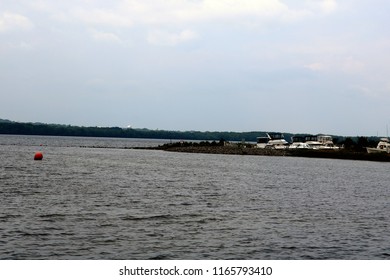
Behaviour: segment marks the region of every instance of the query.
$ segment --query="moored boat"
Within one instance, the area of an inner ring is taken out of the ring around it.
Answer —
[[[321,144],[319,148],[320,149],[325,149],[338,150],[339,148],[338,146],[334,145],[332,136],[326,135],[318,135],[317,138],[318,140]]]
[[[266,137],[257,137],[257,142],[256,147],[259,148],[266,148],[267,145],[269,141],[270,140],[268,136]]]
[[[381,138],[376,148],[372,148],[368,147],[366,149],[368,153],[390,153],[390,142],[388,138]]]
[[[296,143],[292,143],[289,147],[289,149],[314,149],[311,146],[306,143],[302,142],[294,142]]]
[[[257,139],[257,143],[256,147],[258,148],[273,149],[284,149],[288,148],[289,143],[284,139],[284,135],[281,133],[266,133],[267,137],[258,137]]]
[[[288,148],[289,143],[285,140],[284,135],[281,133],[267,133],[267,135],[269,138],[270,139],[267,144],[266,148],[277,149],[284,149]]]
[[[309,144],[305,142],[305,136],[293,136],[291,137],[292,143],[293,144],[289,145],[289,149],[314,149]]]
[[[339,148],[338,146],[334,145],[333,141],[332,136],[326,135],[309,135],[305,137],[305,143],[306,143],[311,147],[314,149],[325,150],[338,150]]]

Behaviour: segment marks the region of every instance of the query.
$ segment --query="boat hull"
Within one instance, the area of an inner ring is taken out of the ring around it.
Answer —
[[[389,149],[385,149],[373,148],[366,148],[368,153],[389,153]]]

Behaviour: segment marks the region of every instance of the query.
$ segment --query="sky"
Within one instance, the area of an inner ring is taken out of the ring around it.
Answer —
[[[110,126],[189,131],[275,131],[295,133],[320,133],[349,136],[386,136],[390,118],[390,1],[384,0],[116,0],[73,0],[61,1],[39,0],[1,0],[0,11],[0,118],[24,122],[38,122],[90,126]]]

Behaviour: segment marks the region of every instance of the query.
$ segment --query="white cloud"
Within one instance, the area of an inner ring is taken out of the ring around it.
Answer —
[[[373,89],[372,87],[368,87],[366,84],[365,86],[358,84],[354,85],[351,85],[350,88],[355,92],[364,96],[372,98],[376,98],[379,97],[378,92],[374,90]]]
[[[72,12],[73,16],[88,25],[96,26],[97,25],[107,26],[122,27],[132,27],[133,23],[130,17],[122,14],[118,10],[117,12],[113,11],[108,11],[99,9],[91,10],[79,9]]]
[[[313,11],[320,11],[323,13],[327,14],[333,12],[337,9],[339,5],[338,6],[337,0],[306,0],[307,6],[307,8]]]
[[[192,40],[196,39],[198,37],[196,33],[190,30],[184,30],[178,33],[174,33],[168,32],[161,30],[154,30],[148,33],[147,40],[150,44],[165,46],[174,46],[181,43]]]
[[[311,13],[304,9],[300,10],[291,9],[285,4],[278,0],[220,0],[203,0],[199,1],[189,0],[146,0],[142,1],[130,0],[124,1],[121,5],[121,11],[131,15],[135,22],[143,24],[147,24],[186,23],[208,21],[225,19],[230,20],[240,19],[248,17],[255,21],[261,21],[265,19],[279,19],[284,21],[287,19],[297,19],[306,16]]]
[[[365,70],[365,64],[364,62],[359,60],[352,57],[344,57],[346,58],[339,57],[339,58],[331,60],[324,61],[311,63],[304,65],[304,67],[313,71],[332,71],[333,73],[338,72],[340,71],[345,73],[346,74],[353,75],[362,74]]]
[[[344,59],[341,64],[341,69],[345,72],[351,74],[356,74],[361,73],[364,69],[365,71],[365,65],[363,62],[352,57],[348,57]]]
[[[279,14],[283,12],[287,11],[288,8],[278,0],[271,0],[267,1],[261,0],[243,0],[239,1],[231,0],[222,1],[218,0],[206,0],[201,2],[201,4],[196,7],[195,13],[192,13],[192,10],[189,5],[184,9],[182,11],[181,17],[184,19],[194,17],[192,16],[197,16],[202,19],[205,18],[229,18],[250,15],[254,15],[266,17],[271,17]]]
[[[317,62],[313,62],[315,63],[309,63],[311,64],[304,65],[304,67],[313,71],[321,71],[325,69],[326,67],[323,63]]]
[[[322,1],[321,1],[320,5],[323,11],[327,13],[334,12],[332,11],[336,10],[337,6],[338,6],[336,0],[324,0]]]
[[[26,17],[22,15],[14,13],[6,12],[4,12],[0,17],[0,32],[14,31],[17,30],[28,30],[32,28],[33,27],[33,23]]]
[[[6,50],[13,50],[24,51],[24,52],[33,50],[34,49],[34,45],[28,42],[22,41],[18,42],[12,42],[0,43],[0,52]]]
[[[104,7],[98,8],[89,1],[79,1],[67,3],[63,9],[53,8],[48,4],[41,3],[39,7],[49,13],[51,17],[63,21],[71,21],[75,19],[91,26],[101,25],[102,26],[111,26],[127,28],[137,25],[185,24],[225,19],[234,22],[239,22],[243,19],[259,22],[266,20],[278,20],[282,21],[291,20],[296,20],[307,17],[313,13],[310,9],[310,5],[297,7],[296,9],[294,5],[289,6],[278,0],[187,0],[121,0],[123,1],[107,2]],[[333,7],[333,0],[326,0],[321,2],[325,10],[327,10]]]
[[[121,42],[121,40],[116,34],[108,32],[103,32],[99,31],[92,29],[94,30],[90,30],[90,31],[92,38],[98,41],[108,42],[119,43]]]

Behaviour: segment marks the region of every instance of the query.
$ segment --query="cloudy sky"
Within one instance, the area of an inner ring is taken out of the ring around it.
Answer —
[[[384,0],[119,0],[112,1],[94,0],[52,1],[48,0],[0,0],[0,118],[14,120],[92,126],[112,126],[175,130],[228,131],[277,131],[297,133],[325,133],[343,135],[386,135],[386,126],[390,125],[390,1]]]

